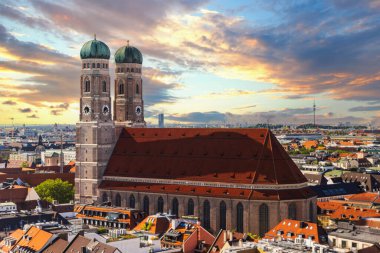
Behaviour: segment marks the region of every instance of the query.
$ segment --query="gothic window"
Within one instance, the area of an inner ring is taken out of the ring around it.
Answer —
[[[295,220],[296,218],[296,204],[294,203],[290,203],[288,207],[288,218],[291,219]]]
[[[148,196],[144,196],[143,201],[143,210],[148,216],[149,214],[149,200]]]
[[[83,67],[83,69],[86,68],[86,64],[84,62]]]
[[[92,63],[92,68],[95,68],[95,63]]]
[[[205,229],[209,229],[210,227],[210,202],[207,200],[205,200],[203,204],[203,224],[202,224]]]
[[[130,70],[131,69],[127,68],[126,72],[130,72]]]
[[[102,67],[103,68],[105,68],[105,64],[103,62]]]
[[[87,64],[87,68],[90,68],[90,64],[88,62]]]
[[[102,200],[102,202],[108,202],[108,197],[107,193],[103,193]]]
[[[194,215],[194,201],[191,199],[189,199],[188,202],[187,211],[187,215]]]
[[[314,206],[312,200],[309,204],[309,210],[310,208],[309,213],[309,219],[310,221],[314,221]]]
[[[139,94],[140,93],[139,89],[139,85],[137,83],[136,86],[136,94]]]
[[[108,64],[106,64],[106,69],[108,69]]]
[[[157,201],[157,212],[159,213],[163,213],[164,211],[164,201],[162,197],[160,196]]]
[[[91,90],[90,85],[90,80],[86,79],[85,82],[85,90],[83,91],[88,92],[90,92],[90,88]]]
[[[242,233],[243,231],[244,215],[244,208],[242,204],[242,203],[239,202],[237,205],[236,210],[237,214],[236,218],[237,220],[236,231]]]
[[[131,208],[135,208],[135,198],[133,194],[131,196],[130,194],[129,201],[129,207]]]
[[[259,210],[259,235],[262,236],[266,234],[264,233],[267,233],[269,229],[269,209],[267,205],[267,204],[264,203],[260,205]]]
[[[220,201],[219,217],[220,225],[220,229],[226,229],[226,213],[227,207],[226,209],[226,204],[223,200],[221,203]]]
[[[100,63],[97,63],[97,68],[100,68]]]
[[[134,68],[131,68],[131,72],[134,72]]]
[[[119,84],[118,94],[124,94],[124,85],[121,81]]]
[[[121,197],[119,193],[116,195],[115,202],[115,206],[120,207],[121,205]]]
[[[102,90],[103,92],[107,92],[107,86],[106,81],[103,81],[102,84]]]
[[[179,204],[177,198],[174,198],[172,201],[172,214],[174,214],[177,218],[178,216],[178,208]]]

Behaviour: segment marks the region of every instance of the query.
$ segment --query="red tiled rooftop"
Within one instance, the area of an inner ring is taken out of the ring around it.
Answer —
[[[303,175],[271,132],[267,129],[193,129],[179,128],[172,129],[136,128],[126,128],[122,132],[118,140],[105,172],[105,176],[172,179],[198,181],[219,182],[253,184],[296,184],[308,182]],[[242,189],[236,194],[249,194]],[[103,187],[113,186],[106,183]]]

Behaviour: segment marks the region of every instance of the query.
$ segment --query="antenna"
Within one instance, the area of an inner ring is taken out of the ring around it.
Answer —
[[[60,160],[60,173],[63,173],[63,133],[61,128],[61,145]]]
[[[316,126],[316,106],[315,99],[314,97],[313,110],[313,119],[314,129]]]

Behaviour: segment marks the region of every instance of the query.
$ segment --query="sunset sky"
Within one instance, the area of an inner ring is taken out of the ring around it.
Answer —
[[[380,1],[308,1],[272,0],[254,1],[226,0],[222,1],[184,0],[153,1],[149,0],[123,0],[101,1],[97,0],[29,1],[6,0],[0,2],[0,82],[1,124],[22,123],[30,124],[75,123],[79,120],[79,82],[81,67],[79,53],[82,45],[96,34],[98,40],[105,42],[111,49],[111,68],[114,61],[113,54],[130,39],[130,44],[140,49],[144,57],[143,72],[145,115],[147,123],[157,124],[157,113],[164,112],[167,122],[187,123],[257,123],[261,122],[302,124],[312,122],[312,107],[314,98],[317,105],[317,123],[333,124],[339,122],[380,125]]]

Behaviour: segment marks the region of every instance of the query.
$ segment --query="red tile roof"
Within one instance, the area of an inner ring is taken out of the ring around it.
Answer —
[[[273,239],[278,238],[295,240],[299,235],[306,239],[310,237],[317,243],[327,243],[327,236],[322,228],[315,223],[299,221],[299,220],[285,219],[282,221],[272,229],[265,234],[264,238],[269,239]]]
[[[296,184],[308,182],[303,175],[271,132],[267,129],[205,129],[167,128],[163,129],[145,128],[127,128],[122,131],[104,174],[106,176],[171,179],[198,181],[255,184]]]
[[[380,204],[380,197],[379,193],[369,192],[365,192],[363,193],[355,194],[348,197],[348,201],[351,202],[358,202],[373,203]]]

